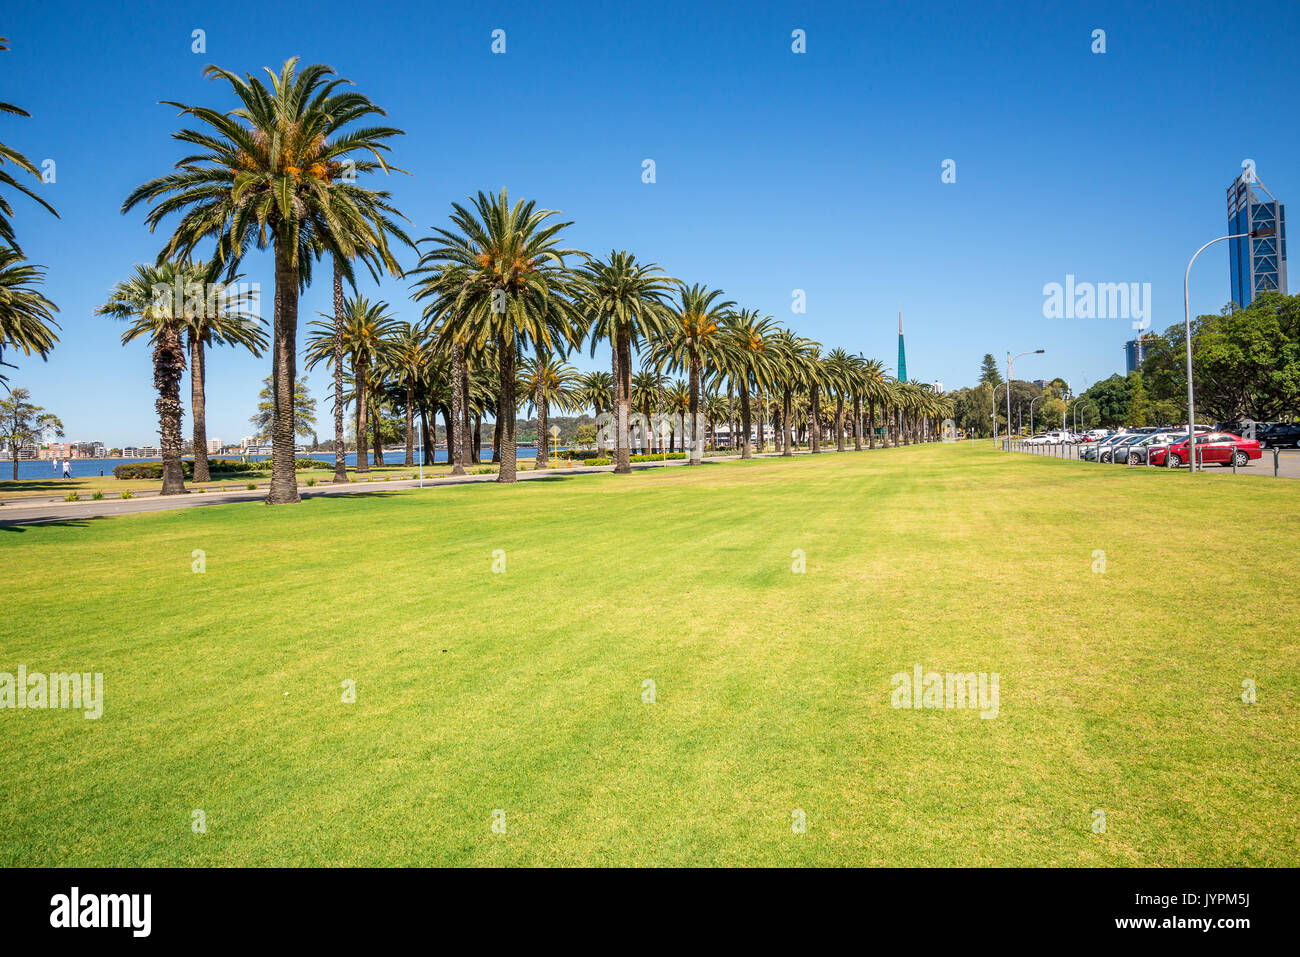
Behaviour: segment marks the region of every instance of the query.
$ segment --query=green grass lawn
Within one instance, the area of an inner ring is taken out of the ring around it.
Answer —
[[[317,498],[291,508],[244,504],[0,531],[0,553],[10,608],[0,628],[0,671],[103,671],[106,709],[98,722],[69,711],[0,710],[0,865],[134,865],[423,864],[1300,865],[1300,592],[1296,585],[1300,484],[1285,480],[1213,484],[1181,474],[1010,456],[963,444],[528,481]],[[984,721],[976,710],[891,708],[892,674],[924,669],[1000,674],[999,716]],[[193,810],[206,812],[207,834],[191,832]],[[206,551],[206,573],[191,572],[192,550]],[[1257,702],[1242,703],[1243,680],[1255,681]],[[792,833],[792,812],[806,813],[806,834]],[[505,551],[506,573],[492,573],[493,551]],[[343,703],[344,680],[356,681],[357,702]],[[794,550],[806,553],[806,573],[792,573]],[[492,832],[494,810],[505,811],[506,833]],[[1095,809],[1105,810],[1106,832],[1093,833]]]

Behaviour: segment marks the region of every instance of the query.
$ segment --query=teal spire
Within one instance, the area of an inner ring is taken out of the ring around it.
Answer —
[[[901,308],[899,312],[898,338],[897,381],[906,382],[907,377],[904,338],[901,314]]]

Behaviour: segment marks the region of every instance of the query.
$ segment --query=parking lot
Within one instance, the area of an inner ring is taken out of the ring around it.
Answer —
[[[1088,448],[1088,443],[1044,445],[1028,445],[1013,440],[1012,450],[1019,453],[1077,460],[1084,449]],[[1300,449],[1277,450],[1277,478],[1300,478]],[[1237,471],[1238,476],[1274,477],[1274,450],[1265,448],[1262,452],[1262,457]],[[1232,468],[1212,463],[1205,466],[1204,471],[1207,475],[1234,475]],[[1132,466],[1082,461],[1081,464],[1101,468],[1155,468],[1164,466]],[[999,439],[1000,448],[1007,448],[1008,439]]]

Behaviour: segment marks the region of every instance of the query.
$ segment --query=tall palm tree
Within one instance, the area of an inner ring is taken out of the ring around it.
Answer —
[[[687,382],[682,380],[678,379],[665,391],[664,400],[665,407],[674,423],[681,423],[681,430],[674,428],[673,432],[680,431],[683,445],[681,451],[686,451],[685,442],[694,438],[694,429],[686,424],[686,417],[691,414],[691,407],[692,393]],[[669,435],[668,452],[675,451],[672,431]]]
[[[583,408],[591,407],[595,416],[599,416],[604,413],[610,411],[613,404],[613,378],[610,373],[599,371],[587,372],[579,375],[579,393]]]
[[[502,436],[498,483],[516,482],[516,369],[520,350],[534,344],[548,352],[574,335],[578,323],[573,301],[581,286],[565,265],[564,258],[582,253],[560,246],[560,232],[572,223],[548,221],[558,212],[537,208],[535,202],[520,200],[510,206],[505,188],[497,196],[480,192],[470,208],[453,203],[452,229],[435,229],[434,248],[425,256],[445,264],[446,277],[434,303],[435,312],[452,318],[469,347],[481,347],[490,343],[496,346],[500,391],[498,397],[498,423]]]
[[[34,287],[43,281],[42,267],[23,262],[20,254],[16,249],[0,245],[0,367],[10,365],[3,361],[4,349],[9,348],[21,350],[25,355],[37,354],[43,359],[47,358],[58,338],[53,329],[59,327],[52,317],[58,307]],[[0,374],[0,383],[8,381]]]
[[[739,310],[725,319],[725,340],[722,351],[722,360],[735,384],[741,403],[742,459],[753,458],[751,397],[769,387],[773,379],[774,369],[772,346],[778,326],[771,316],[761,316],[757,310]]]
[[[615,404],[617,409],[615,473],[628,474],[631,470],[628,443],[632,382],[632,348],[637,342],[652,340],[663,332],[670,322],[671,310],[666,299],[681,283],[664,273],[656,263],[639,263],[633,254],[623,251],[613,251],[603,260],[590,258],[579,271],[582,287],[580,307],[587,320],[585,332],[590,335],[592,354],[600,341],[609,340],[612,347],[612,375],[615,386]]]
[[[210,482],[206,426],[206,350],[216,343],[243,347],[259,358],[267,346],[267,338],[261,328],[262,320],[255,313],[255,296],[237,287],[210,286],[203,281],[212,273],[207,263],[197,262],[183,269],[185,288],[173,288],[173,295],[187,299],[184,315],[191,384],[192,440],[194,459],[193,482]],[[229,281],[234,284],[241,278],[237,273]],[[197,296],[189,296],[190,291],[198,292]]]
[[[370,418],[370,400],[376,389],[377,364],[386,359],[388,345],[398,327],[385,301],[373,302],[358,294],[345,301],[343,337],[344,353],[350,358],[354,400],[356,407],[356,471],[368,472],[370,467],[367,452],[368,425]],[[309,370],[323,361],[334,364],[336,352],[335,343],[336,330],[334,316],[321,313],[323,319],[310,323],[305,357]]]
[[[208,128],[182,129],[172,136],[198,150],[178,161],[174,171],[135,188],[122,205],[125,214],[142,202],[152,204],[145,221],[152,231],[173,212],[181,215],[158,260],[187,259],[201,242],[214,239],[216,262],[232,275],[250,246],[274,249],[275,286],[272,356],[275,407],[270,504],[299,502],[295,473],[294,393],[299,294],[310,281],[312,255],[323,249],[345,262],[360,254],[356,238],[367,230],[376,243],[393,230],[381,207],[359,201],[362,190],[351,188],[355,172],[389,168],[382,154],[389,149],[386,140],[402,132],[392,127],[352,125],[382,111],[364,95],[344,88],[348,82],[320,63],[297,71],[297,58],[290,58],[277,74],[268,69],[270,87],[251,74],[243,76],[209,65],[204,75],[227,82],[241,105],[228,111],[164,101]]]
[[[822,362],[821,379],[831,391],[835,399],[834,427],[837,453],[845,451],[845,424],[844,419],[846,398],[853,394],[852,389],[854,374],[854,357],[844,349],[838,347],[828,352]]]
[[[121,338],[124,345],[141,336],[148,336],[153,348],[154,384],[158,392],[156,406],[160,422],[160,446],[163,462],[162,496],[185,493],[182,460],[183,443],[181,431],[182,409],[179,384],[186,366],[185,352],[182,339],[187,323],[183,311],[177,308],[176,296],[158,294],[158,290],[171,290],[179,279],[183,288],[188,267],[165,263],[160,265],[138,265],[132,277],[117,284],[106,302],[95,309],[95,314],[132,322]]]
[[[389,233],[409,246],[415,245],[390,216],[403,216],[388,202],[389,194],[385,191],[370,190],[344,181],[332,187],[351,192],[357,208],[364,211],[365,215],[341,222],[337,228],[352,230],[347,243],[342,244],[353,248],[355,257],[365,265],[377,282],[383,269],[396,277],[403,274],[388,246],[387,237]],[[355,295],[357,287],[352,261],[337,253],[332,256],[333,302],[335,327],[334,398],[335,460],[334,483],[348,482],[344,428],[343,370],[345,302],[343,285],[346,278]],[[380,165],[370,161],[361,163],[360,171],[369,171]],[[317,247],[318,255],[326,252],[325,247]]]
[[[39,170],[25,155],[4,143],[0,143],[0,186],[11,187],[38,203],[57,218],[58,214],[52,206],[32,190],[21,183],[5,168],[5,164],[12,164],[22,171],[41,179]],[[0,192],[0,246],[7,245],[21,257],[23,252],[16,240],[10,219],[14,212],[5,196]],[[0,113],[29,118],[30,114],[16,105],[0,101]],[[0,36],[0,53],[8,50],[8,39]]]
[[[433,351],[426,331],[404,321],[394,324],[384,351],[384,365],[403,390],[406,414],[405,433],[405,466],[413,466],[415,393],[420,380],[433,357]]]
[[[693,285],[680,288],[678,305],[666,334],[654,342],[650,352],[651,360],[660,368],[666,367],[687,371],[690,395],[689,424],[687,428],[691,442],[688,465],[701,464],[702,447],[695,434],[697,428],[703,368],[706,361],[717,362],[722,344],[722,321],[736,305],[733,301],[720,301],[722,290],[708,290],[705,286]]]
[[[632,378],[630,384],[631,399],[630,408],[636,411],[641,421],[640,438],[642,451],[654,451],[660,437],[656,431],[655,418],[661,414],[667,380],[661,373],[651,367],[645,367]],[[631,442],[630,436],[625,436],[626,442],[630,450]]]
[[[549,464],[549,445],[543,443],[542,438],[547,432],[548,413],[552,410],[563,412],[574,411],[581,408],[581,402],[577,371],[569,364],[550,355],[524,360],[521,365],[520,387],[528,397],[528,412],[537,414],[538,428],[538,457],[535,461],[535,469],[546,468]]]
[[[855,417],[861,418],[860,401],[866,400],[869,449],[876,448],[876,409],[886,407],[889,396],[888,378],[880,361],[859,356],[856,363],[855,396]],[[861,450],[861,423],[855,427],[855,448]]]
[[[792,443],[794,422],[793,400],[795,392],[809,386],[811,371],[816,361],[818,344],[797,335],[788,329],[781,329],[775,336],[772,352],[774,356],[776,381],[781,391],[781,453],[784,457],[793,455]]]

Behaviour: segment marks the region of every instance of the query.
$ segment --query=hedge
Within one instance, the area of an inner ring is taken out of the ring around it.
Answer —
[[[163,463],[159,461],[125,463],[114,467],[113,473],[116,479],[161,479],[163,475]],[[209,472],[213,475],[271,471],[271,459],[247,463],[232,459],[209,459]],[[313,458],[297,458],[295,462],[295,470],[328,468],[329,464]],[[192,460],[182,460],[183,476],[188,479],[192,479],[194,464]]]

